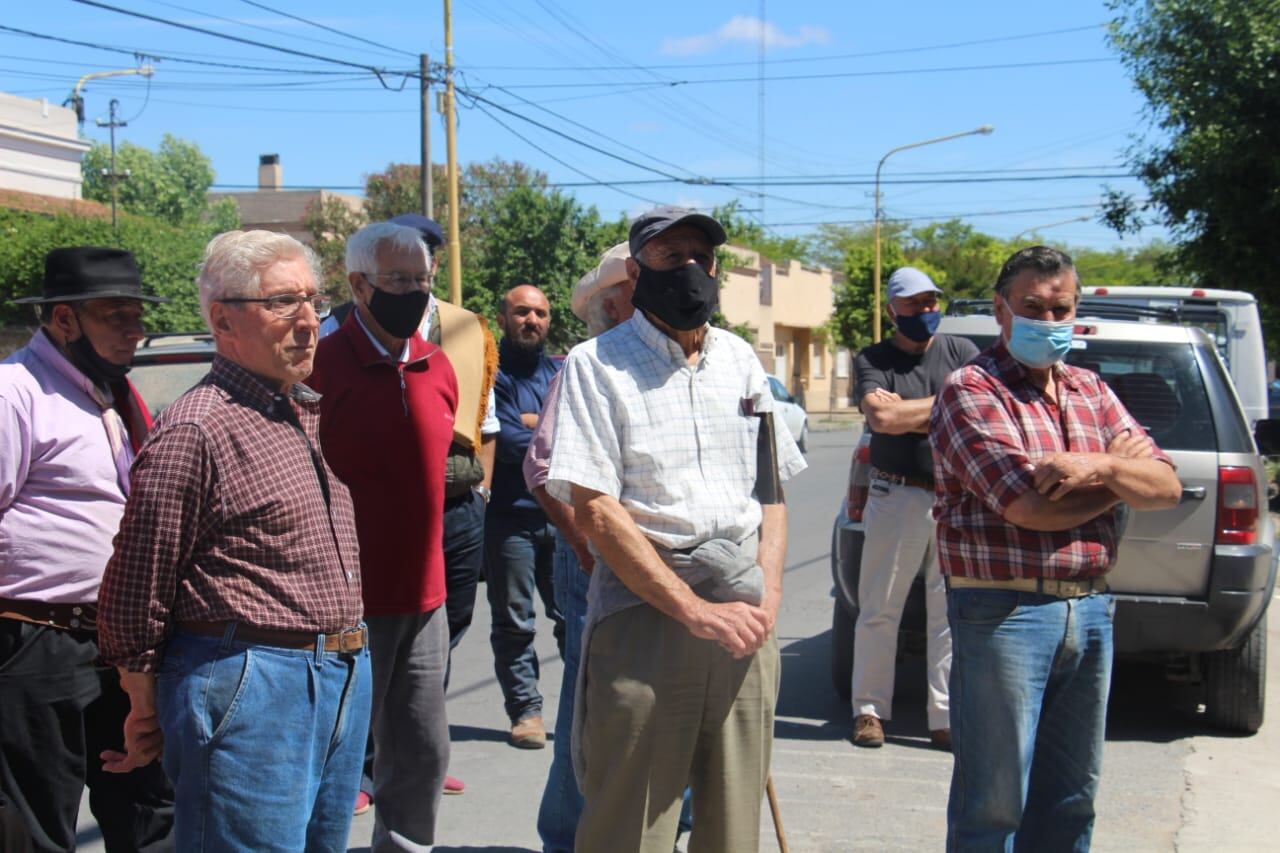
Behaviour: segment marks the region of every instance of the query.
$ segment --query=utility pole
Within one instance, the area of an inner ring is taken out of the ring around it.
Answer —
[[[116,127],[127,127],[127,122],[117,120],[117,115],[119,104],[118,99],[111,99],[109,106],[109,119],[106,123],[101,119],[95,120],[98,127],[108,127],[110,132],[110,170],[103,172],[105,178],[109,181],[111,189],[111,206],[113,231],[117,230],[118,179],[130,177],[128,170],[122,173],[116,172]]]
[[[447,244],[449,269],[450,301],[456,305],[462,305],[461,266],[459,234],[458,169],[456,147],[456,113],[451,23],[451,0],[444,0],[444,26],[446,58],[445,110],[447,156],[448,228]]]
[[[421,211],[426,217],[434,219],[433,208],[431,163],[430,154],[430,129],[431,113],[429,67],[428,55],[424,52],[420,57],[421,133],[421,170],[420,185],[422,197]]]

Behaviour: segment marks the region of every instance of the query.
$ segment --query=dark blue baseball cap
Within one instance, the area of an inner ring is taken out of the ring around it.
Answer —
[[[445,244],[445,237],[442,227],[435,221],[420,214],[408,213],[391,218],[388,222],[415,229],[421,233],[428,248],[433,250]]]
[[[710,216],[689,209],[672,206],[659,206],[639,216],[632,224],[629,234],[629,247],[633,257],[637,256],[644,245],[655,237],[675,226],[685,224],[698,228],[706,234],[714,247],[724,244],[727,240],[726,232],[719,222]]]

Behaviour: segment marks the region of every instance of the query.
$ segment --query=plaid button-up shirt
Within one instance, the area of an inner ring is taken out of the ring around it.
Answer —
[[[104,660],[134,671],[153,671],[171,627],[185,620],[236,621],[267,629],[332,633],[359,623],[362,611],[357,537],[350,493],[320,456],[318,439],[319,395],[299,384],[285,397],[233,362],[218,356],[205,379],[166,409],[134,464],[132,489],[99,594],[99,633]]]
[[[929,428],[935,459],[937,540],[943,575],[990,579],[1032,578],[1061,579],[1085,578],[1105,574],[1114,562],[1117,544],[1114,512],[1106,512],[1080,526],[1064,531],[1040,532],[1017,527],[1003,518],[1011,503],[1034,487],[1033,472],[1038,461],[1055,452],[1101,453],[1122,432],[1147,435],[1106,384],[1092,371],[1062,364],[1054,366],[1059,398],[1056,405],[1030,383],[1023,368],[1012,358],[1003,343],[997,343],[947,378],[933,405]],[[1151,446],[1157,458],[1172,464],[1152,441]]]
[[[750,345],[727,331],[710,327],[698,362],[691,366],[679,346],[638,312],[628,321],[572,350],[562,367],[547,489],[553,497],[570,504],[572,484],[616,497],[646,536],[666,548],[686,548],[717,537],[741,541],[758,529],[763,513],[753,494],[756,479],[759,420],[744,411],[744,400],[751,400],[754,412],[773,411],[773,400],[765,372]],[[786,480],[807,466],[781,418],[775,421],[780,479]]]

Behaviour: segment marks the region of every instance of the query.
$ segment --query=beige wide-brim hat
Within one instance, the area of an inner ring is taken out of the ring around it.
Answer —
[[[607,250],[596,267],[584,275],[575,286],[571,296],[571,308],[574,314],[585,322],[587,321],[587,305],[591,297],[601,290],[621,283],[628,278],[625,262],[631,255],[628,242],[623,242]]]

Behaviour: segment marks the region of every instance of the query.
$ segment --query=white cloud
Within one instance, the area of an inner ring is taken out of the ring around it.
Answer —
[[[708,53],[732,43],[743,43],[756,45],[763,39],[767,48],[794,48],[814,43],[823,44],[829,42],[829,33],[825,28],[805,25],[800,27],[793,33],[787,34],[773,24],[752,16],[733,16],[732,18],[712,33],[683,37],[668,37],[662,42],[661,50],[665,55],[684,56]]]

